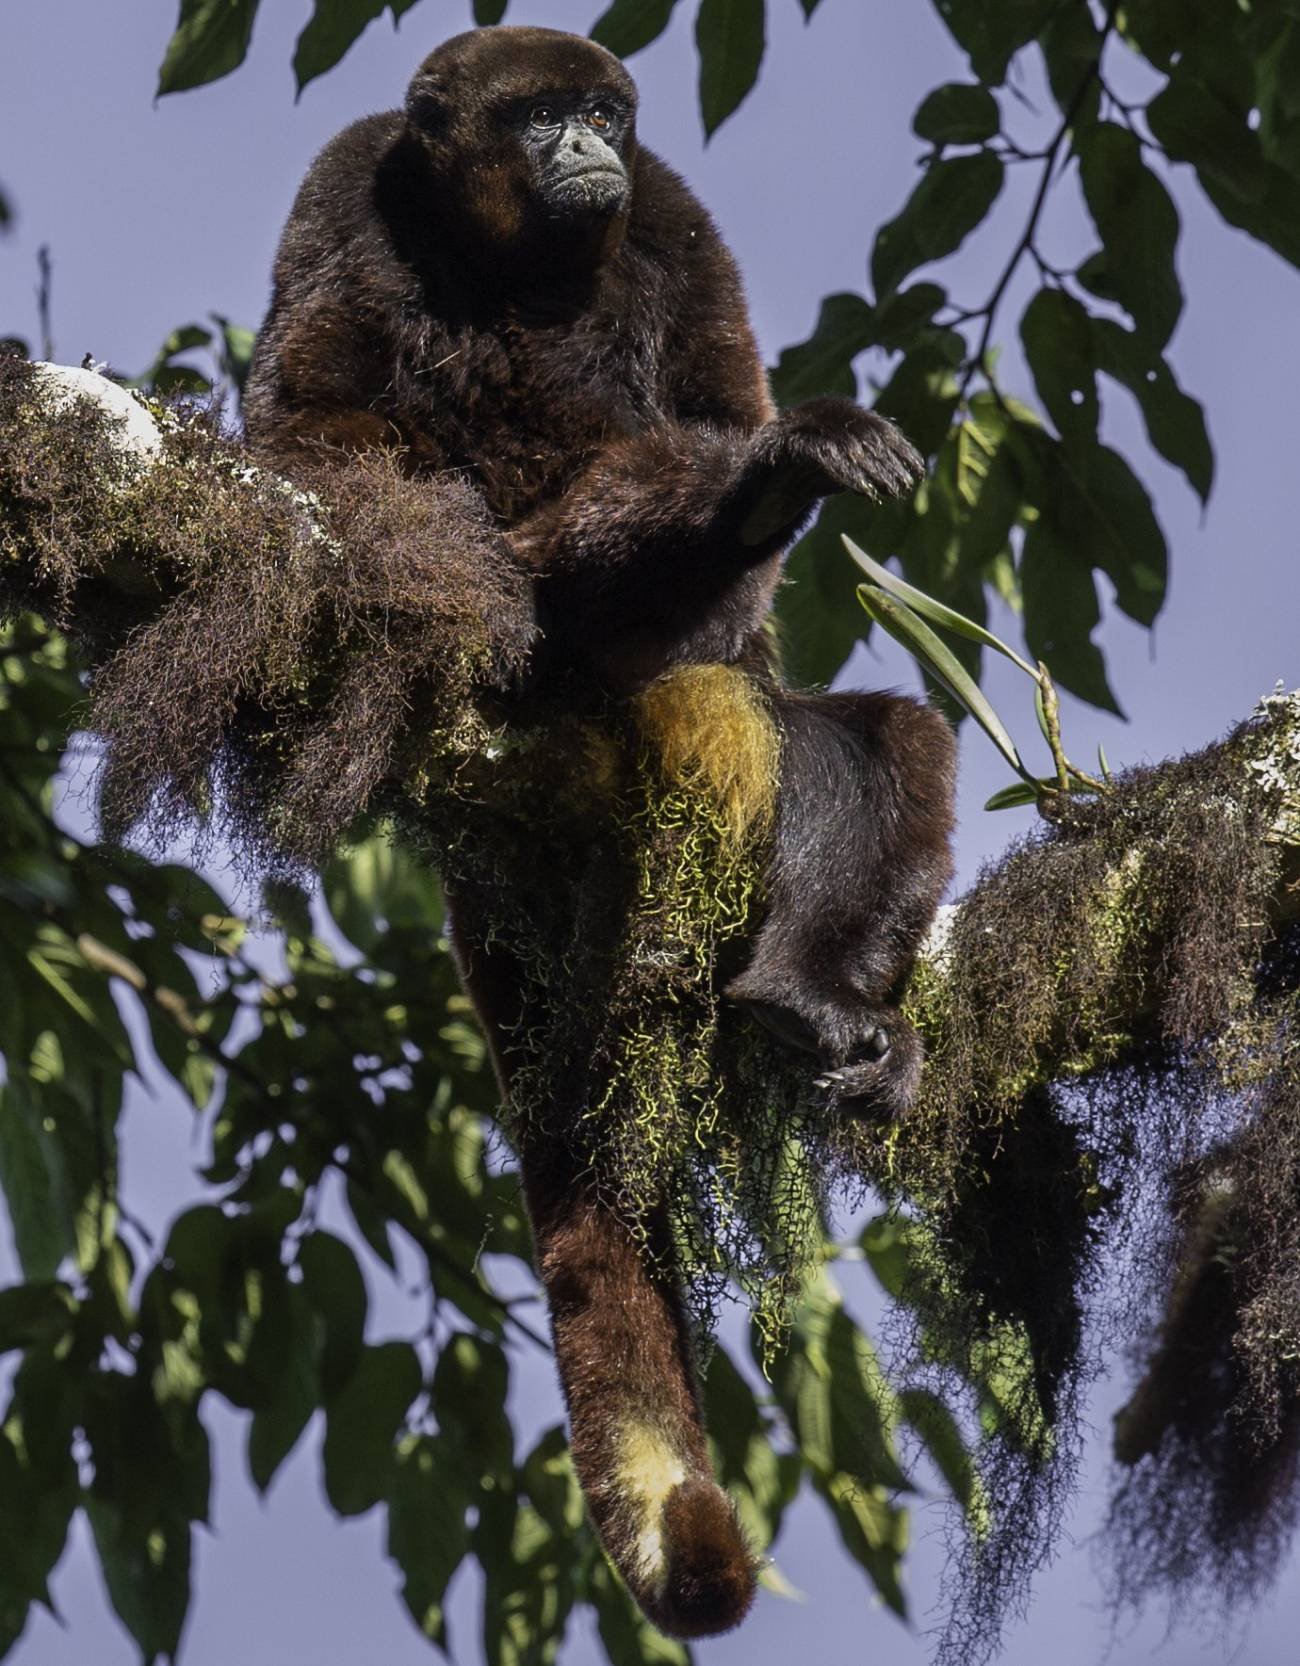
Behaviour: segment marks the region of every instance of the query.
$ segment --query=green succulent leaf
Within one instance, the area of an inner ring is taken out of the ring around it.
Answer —
[[[876,561],[846,536],[842,541],[849,554],[873,584],[903,602],[915,613],[978,644],[998,651],[1030,676],[1036,678],[1038,672],[998,637],[979,624],[896,576]]]
[[[878,587],[863,584],[857,592],[870,616],[908,649],[925,669],[977,722],[1017,773],[1028,777],[1012,739],[994,710],[971,677],[948,648],[910,607],[896,600]]]

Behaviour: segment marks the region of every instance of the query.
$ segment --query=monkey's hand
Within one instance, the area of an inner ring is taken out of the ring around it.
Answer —
[[[842,397],[822,397],[784,411],[754,436],[749,470],[752,498],[745,508],[739,536],[748,546],[786,541],[821,498],[846,490],[875,499],[905,494],[915,487],[924,472],[923,459],[891,421]]]

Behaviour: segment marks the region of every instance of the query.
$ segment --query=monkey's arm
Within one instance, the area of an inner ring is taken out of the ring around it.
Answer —
[[[539,612],[553,646],[599,657],[606,648],[624,679],[635,683],[639,664],[731,659],[762,620],[776,585],[779,556],[821,498],[841,489],[877,496],[904,492],[915,480],[921,460],[893,425],[844,399],[821,399],[782,413],[756,427],[720,427],[706,423],[665,425],[607,444],[562,496],[544,505],[511,533],[511,542],[524,565],[538,575]]]

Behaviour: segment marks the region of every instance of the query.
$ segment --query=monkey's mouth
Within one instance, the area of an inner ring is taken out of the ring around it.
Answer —
[[[601,213],[614,212],[625,201],[627,192],[627,177],[617,169],[602,164],[570,172],[555,183],[552,206],[561,210]]]

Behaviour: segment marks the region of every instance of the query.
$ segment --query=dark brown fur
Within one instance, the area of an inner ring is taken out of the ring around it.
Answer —
[[[331,451],[400,446],[413,473],[455,471],[473,484],[533,584],[540,638],[514,699],[583,704],[629,695],[680,665],[743,665],[763,686],[784,745],[766,920],[731,994],[767,1024],[820,1058],[831,1100],[854,1109],[902,1110],[915,1087],[921,1050],[893,1005],[948,873],[953,750],[947,725],[923,704],[893,695],[797,695],[772,675],[764,630],[785,548],[821,497],[838,490],[894,494],[912,483],[920,460],[889,423],[839,398],[775,413],[731,256],[685,184],[634,139],[635,89],[620,63],[590,42],[544,29],[491,29],[456,38],[433,53],[414,77],[404,110],[362,119],[325,147],[300,191],[278,254],[271,311],[259,340],[247,397],[248,438],[290,471]],[[667,1235],[648,1258],[596,1195],[583,1193],[554,1151],[528,1150],[521,1155],[572,1422],[575,1459],[603,1537],[648,1613],[667,1629],[691,1636],[737,1623],[752,1595],[753,1565],[728,1504],[711,1480]],[[633,1569],[610,1441],[621,1427],[650,1413],[690,1477],[661,1510],[670,1583],[655,1591]],[[517,1006],[510,967],[478,929],[475,897],[452,897],[459,956],[508,1088],[510,1065],[501,1045]]]

